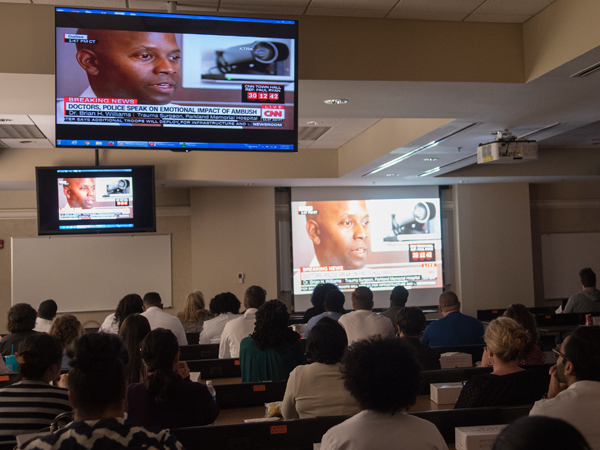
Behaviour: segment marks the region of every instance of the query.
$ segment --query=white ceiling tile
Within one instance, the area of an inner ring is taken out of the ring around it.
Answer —
[[[29,0],[0,0],[0,3],[31,3],[31,1]]]
[[[315,142],[313,141],[299,141],[298,143],[298,147],[301,148],[308,148]]]
[[[461,21],[465,19],[469,13],[433,12],[405,11],[400,11],[392,10],[386,17],[390,19],[420,20],[443,21]]]
[[[352,139],[365,130],[362,129],[350,128],[333,127],[321,136],[317,141],[320,142],[328,141],[326,142],[339,141],[347,141]]]
[[[402,0],[394,7],[393,11],[415,11],[437,13],[447,12],[460,13],[470,13],[480,6],[484,0]]]
[[[364,130],[370,127],[379,121],[381,119],[375,118],[344,118],[338,123],[336,127],[349,127]]]
[[[347,140],[331,141],[325,141],[317,140],[309,147],[312,148],[338,148],[347,143]]]
[[[310,4],[310,8],[321,8],[352,9],[367,10],[372,9],[385,10],[390,11],[396,4],[398,0],[313,0]]]
[[[46,137],[50,142],[55,143],[55,115],[29,115],[30,119],[34,122],[37,127]]]
[[[83,7],[96,8],[126,8],[125,0],[31,0],[35,4],[49,5],[64,6]]]
[[[327,118],[319,117],[315,118],[307,117],[299,117],[298,122],[299,126],[309,126],[328,127],[332,127],[339,123],[343,119],[339,118]],[[308,122],[317,122],[317,124],[308,125]]]
[[[305,8],[310,3],[309,0],[220,0],[221,9],[224,6],[240,5],[251,6],[273,6],[285,8],[292,7],[301,7]],[[188,0],[181,0],[186,1]]]
[[[506,23],[523,23],[527,20],[533,16],[531,15],[505,14],[485,14],[473,13],[463,20],[466,22],[483,22]]]
[[[384,18],[389,10],[381,9],[352,9],[330,8],[315,8],[311,5],[306,12],[305,15],[327,16],[348,17],[379,18]]]
[[[304,6],[298,7],[255,5],[221,5],[218,12],[229,13],[242,13],[257,14],[280,15],[303,15],[305,7]]]
[[[534,15],[542,10],[555,1],[555,0],[487,0],[473,12],[473,13],[508,15]]]
[[[150,10],[151,11],[158,11],[167,12],[168,10],[167,1],[158,1],[136,0],[129,0],[130,9],[137,10],[146,11]]]

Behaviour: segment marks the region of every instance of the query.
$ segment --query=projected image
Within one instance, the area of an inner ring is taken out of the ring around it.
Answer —
[[[129,219],[133,218],[133,190],[131,177],[96,177],[94,178],[58,178],[58,200],[59,220],[100,220]]]
[[[329,201],[309,202],[292,202],[293,273],[293,290],[295,295],[310,294],[318,283],[334,283],[344,290],[352,290],[359,286],[367,286],[374,291],[390,290],[399,284],[411,289],[442,288],[441,224],[438,198],[420,198],[418,199]]]

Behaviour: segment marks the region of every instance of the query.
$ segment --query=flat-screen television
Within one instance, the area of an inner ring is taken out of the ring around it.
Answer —
[[[38,220],[38,234],[43,235],[151,232],[156,232],[154,166],[123,166],[103,167],[36,167],[36,181]]]
[[[408,306],[435,306],[443,289],[442,244],[442,234],[439,191],[437,186],[420,186],[416,187],[374,188],[292,188],[291,212],[293,267],[293,298],[295,311],[304,311],[311,306],[310,298],[315,286],[320,283],[333,283],[346,293],[345,309],[351,309],[350,293],[359,286],[367,286],[373,291],[375,308],[388,308],[390,292],[395,286],[402,285],[409,291]]]
[[[297,65],[298,27],[296,21],[85,9],[60,7],[55,10],[56,37],[56,147],[130,148],[139,149],[261,151],[296,152],[298,139],[297,114]]]

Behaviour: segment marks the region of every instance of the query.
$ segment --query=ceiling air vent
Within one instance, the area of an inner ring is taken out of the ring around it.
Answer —
[[[45,135],[34,125],[16,125],[0,124],[0,139],[46,139]]]
[[[301,141],[315,141],[318,139],[329,130],[332,128],[330,127],[299,127],[299,131],[298,140]]]
[[[570,77],[584,77],[589,75],[600,69],[600,62],[598,62],[576,73],[571,75]]]

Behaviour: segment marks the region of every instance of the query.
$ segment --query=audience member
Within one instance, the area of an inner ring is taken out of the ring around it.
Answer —
[[[341,316],[345,314],[344,305],[345,301],[345,297],[343,293],[337,289],[328,292],[325,297],[325,312],[313,317],[308,322],[304,334],[306,338],[314,326],[321,318],[327,317],[332,319],[338,321]]]
[[[163,328],[158,328],[151,331],[142,342],[141,351],[142,358],[147,368],[148,374],[144,382],[130,385],[127,392],[128,414],[128,420],[134,424],[154,429],[177,428],[191,426],[207,425],[213,422],[220,412],[205,384],[189,381],[189,370],[186,363],[179,361],[179,347],[177,339],[171,331]],[[188,379],[184,380],[182,376]]]
[[[143,306],[144,312],[140,314],[147,318],[152,330],[159,328],[164,328],[172,331],[176,337],[180,345],[188,345],[186,334],[180,321],[175,317],[163,311],[163,304],[160,295],[155,292],[148,292],[143,299]]]
[[[289,315],[286,305],[278,300],[271,300],[262,305],[256,313],[255,329],[252,335],[243,339],[240,346],[240,363],[243,382],[274,381],[287,379],[291,371],[297,366],[305,363],[304,349],[300,341],[300,336],[288,327]]]
[[[35,324],[34,331],[43,332],[48,332],[52,324],[52,322],[57,313],[57,305],[55,301],[51,299],[49,299],[40,303],[39,307],[37,311],[37,316]]]
[[[281,409],[284,419],[303,418],[337,415],[354,415],[360,411],[359,405],[345,388],[340,371],[341,361],[348,343],[345,331],[335,320],[325,317],[314,326],[307,338],[306,347],[307,358],[311,364],[298,366],[290,373]]]
[[[593,449],[600,449],[600,428],[598,424],[597,410],[600,403],[600,332],[599,328],[581,327],[572,332],[555,352],[557,356],[557,364],[550,369],[551,378],[546,398],[536,402],[529,415],[542,415],[562,419],[568,422],[580,431]]]
[[[20,446],[17,450],[101,450],[105,449],[118,450],[129,448],[164,450],[184,450],[180,442],[167,430],[156,433],[124,421],[126,384],[125,377],[125,366],[128,356],[119,338],[115,335],[103,333],[85,334],[77,339],[67,351],[70,366],[69,377],[69,395],[74,411],[74,421],[56,432],[31,440]]]
[[[338,290],[337,286],[333,284],[329,283],[319,283],[314,289],[311,298],[311,302],[313,306],[307,310],[304,314],[303,319],[303,323],[307,323],[313,317],[317,315],[321,314],[325,312],[324,304],[327,293],[333,290]]]
[[[364,339],[375,335],[379,335],[383,337],[395,335],[394,327],[390,321],[386,318],[373,312],[373,293],[368,287],[357,287],[352,294],[352,303],[353,311],[340,317],[338,321],[345,329],[348,339],[350,345],[360,339]]]
[[[199,337],[199,344],[219,344],[225,324],[231,320],[237,318],[241,304],[236,296],[230,292],[217,294],[210,302],[209,306],[211,314],[216,317],[204,322],[204,325]]]
[[[487,346],[483,350],[488,354],[487,358],[492,362],[493,372],[472,376],[464,386],[454,408],[465,408],[491,406],[508,406],[526,404],[531,404],[541,397],[545,391],[544,382],[538,371],[526,370],[517,365],[529,341],[526,330],[514,320],[506,317],[500,317],[490,322],[485,332],[484,339]]]
[[[381,315],[387,317],[392,323],[395,328],[396,325],[396,316],[399,311],[404,308],[407,302],[409,294],[408,290],[403,286],[399,285],[399,286],[394,287],[390,295],[390,308],[381,313]]]
[[[148,320],[140,314],[132,314],[125,319],[120,327],[119,334],[124,346],[128,352],[128,362],[125,368],[125,377],[128,384],[143,382],[147,374],[146,367],[141,358],[141,344],[146,336],[151,330]]]
[[[590,446],[578,430],[563,420],[547,417],[537,416],[533,417],[522,417],[511,423],[508,427],[504,428],[493,444],[492,450],[591,450]]]
[[[583,290],[573,295],[568,299],[564,312],[567,313],[587,313],[600,311],[600,290],[596,289],[596,275],[591,268],[584,268],[579,272],[582,288]]]
[[[19,382],[0,389],[0,441],[14,440],[15,435],[33,433],[51,424],[57,415],[71,411],[71,407],[66,389],[55,387],[49,384],[60,376],[62,351],[61,343],[58,339],[45,333],[38,333],[26,337],[22,342],[17,358],[19,362],[19,373],[23,376],[23,380]]]
[[[536,365],[545,364],[546,356],[538,344],[538,339],[537,328],[535,318],[523,304],[513,304],[508,307],[503,316],[511,318],[517,321],[527,332],[529,336],[529,341],[524,351],[524,356],[518,360],[518,365]],[[482,366],[491,366],[491,362],[487,359],[488,353],[484,352],[482,359]]]
[[[320,450],[343,449],[354,449],[359,450],[377,448],[403,450],[447,449],[446,443],[434,423],[401,412],[415,403],[420,381],[420,368],[412,349],[399,339],[374,337],[352,344],[342,361],[342,371],[345,387],[359,403],[361,412],[340,424],[331,428],[322,438]]]
[[[424,370],[433,370],[440,369],[440,353],[436,350],[420,342],[426,322],[425,315],[421,309],[417,307],[404,307],[398,311],[395,319],[399,335],[401,339],[415,350],[418,361]]]
[[[65,349],[78,337],[82,335],[84,331],[82,326],[78,319],[73,315],[67,314],[56,318],[55,318],[49,332],[49,334],[58,338],[61,343],[63,350],[63,355],[61,367],[61,370],[68,370],[68,360]]]
[[[220,338],[219,353],[219,358],[238,358],[241,340],[250,335],[254,331],[256,311],[265,303],[266,297],[266,292],[261,286],[250,286],[246,291],[244,297],[244,305],[245,311],[242,316],[231,320],[225,324],[223,331]]]
[[[177,317],[181,322],[186,333],[200,333],[202,329],[204,321],[209,319],[212,317],[209,311],[205,310],[205,302],[203,293],[199,290],[195,290],[187,296],[182,312],[177,313]]]
[[[478,319],[465,315],[460,312],[460,303],[455,293],[450,291],[445,291],[440,295],[439,302],[439,309],[443,317],[429,324],[426,328],[421,342],[432,347],[446,347],[464,345],[470,345],[483,344],[483,339],[484,329],[483,325]]]
[[[99,330],[100,332],[118,334],[119,329],[125,318],[132,314],[138,314],[144,312],[142,298],[137,294],[128,294],[120,300],[116,309],[115,312],[107,316],[104,321]]]
[[[0,342],[0,352],[2,356],[5,356],[18,353],[20,342],[29,336],[38,333],[33,330],[35,324],[37,315],[35,309],[28,304],[23,303],[19,303],[12,306],[8,312],[8,319],[7,328],[10,334],[3,336]]]

